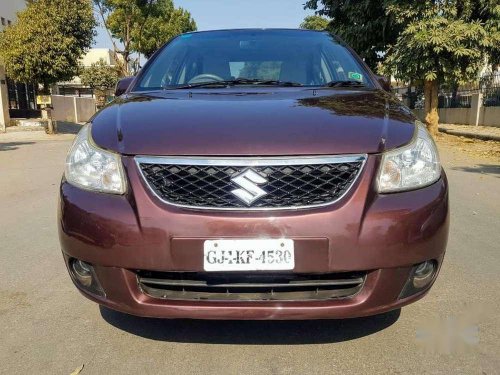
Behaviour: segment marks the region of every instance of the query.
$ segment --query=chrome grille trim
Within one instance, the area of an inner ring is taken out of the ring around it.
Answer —
[[[295,211],[314,208],[318,208],[333,205],[349,193],[363,172],[367,159],[367,154],[350,154],[346,155],[304,156],[268,157],[220,157],[174,156],[147,156],[139,155],[134,157],[135,164],[143,182],[149,191],[162,202],[171,206],[193,210],[210,211],[241,211],[245,212],[250,211]],[[147,180],[140,165],[147,164],[209,166],[239,167],[286,166],[352,163],[354,162],[362,162],[361,166],[352,182],[345,192],[336,199],[322,204],[287,207],[240,207],[228,208],[195,206],[179,204],[166,200],[155,191]]]
[[[269,157],[198,157],[188,156],[184,157],[164,156],[135,156],[136,163],[161,164],[199,165],[210,166],[241,166],[245,167],[260,166],[273,166],[296,165],[319,164],[337,164],[341,163],[365,161],[367,157],[366,153],[353,155],[308,156]]]

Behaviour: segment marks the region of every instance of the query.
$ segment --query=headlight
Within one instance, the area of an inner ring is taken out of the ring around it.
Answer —
[[[99,192],[117,194],[124,194],[126,190],[126,186],[123,169],[120,157],[118,154],[101,149],[94,144],[91,138],[91,131],[90,125],[85,125],[78,134],[70,150],[66,160],[65,177],[68,182],[81,188]]]
[[[382,160],[378,177],[378,192],[385,193],[417,189],[431,184],[435,182],[440,178],[441,170],[437,148],[433,140],[421,122],[416,121],[416,136],[410,144],[401,148],[387,152],[383,154]]]

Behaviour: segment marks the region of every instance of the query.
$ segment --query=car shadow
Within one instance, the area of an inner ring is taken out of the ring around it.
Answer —
[[[477,164],[479,165],[471,166],[456,167],[450,168],[453,170],[466,172],[471,173],[477,173],[491,175],[496,177],[500,177],[500,165],[490,164]]]
[[[111,310],[100,305],[100,312],[105,321],[115,327],[138,336],[154,340],[182,343],[227,344],[262,345],[292,345],[333,343],[347,341],[373,334],[389,327],[399,319],[401,309],[375,316],[360,318],[337,320],[276,321],[224,321],[202,320],[142,318]]]
[[[36,142],[0,142],[0,151],[10,151],[19,149],[20,146],[29,145],[31,145],[35,143]]]

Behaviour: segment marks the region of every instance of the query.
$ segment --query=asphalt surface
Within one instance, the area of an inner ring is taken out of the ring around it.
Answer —
[[[7,138],[0,134],[0,374],[69,374],[84,365],[81,374],[294,374],[362,374],[411,373],[500,374],[500,166],[494,160],[477,158],[445,144],[440,148],[451,186],[452,225],[448,250],[440,276],[427,298],[398,311],[376,317],[339,321],[273,322],[238,322],[141,319],[106,310],[83,298],[74,288],[66,272],[59,249],[56,227],[57,192],[70,137],[59,137],[57,141],[32,140],[28,137]]]

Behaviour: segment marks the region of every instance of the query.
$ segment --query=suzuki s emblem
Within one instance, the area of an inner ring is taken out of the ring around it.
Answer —
[[[248,169],[242,173],[237,175],[230,180],[241,188],[230,191],[233,194],[249,206],[254,202],[260,198],[269,194],[258,186],[259,185],[269,182],[266,179],[252,169]]]

